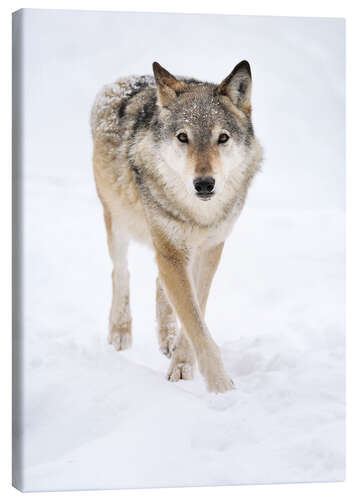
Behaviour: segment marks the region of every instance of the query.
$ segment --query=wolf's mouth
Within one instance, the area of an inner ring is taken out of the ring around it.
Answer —
[[[209,193],[196,193],[196,196],[200,199],[204,201],[208,201],[209,200],[213,197],[215,193],[213,192]]]

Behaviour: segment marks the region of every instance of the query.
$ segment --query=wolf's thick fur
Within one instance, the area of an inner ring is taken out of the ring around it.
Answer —
[[[261,162],[261,149],[254,135],[251,119],[250,93],[251,89],[251,76],[249,64],[244,61],[235,67],[231,74],[219,85],[183,78],[175,78],[157,63],[153,65],[155,78],[148,76],[124,78],[104,87],[97,97],[92,110],[91,122],[94,145],[93,163],[98,195],[103,205],[109,250],[113,263],[113,293],[110,321],[109,341],[118,351],[128,348],[132,341],[127,252],[129,239],[133,238],[154,248],[159,274],[157,281],[157,317],[160,350],[171,358],[168,378],[173,381],[192,378],[196,359],[209,391],[224,392],[233,388],[233,383],[225,371],[219,350],[210,334],[204,318],[209,289],[220,259],[224,243],[243,207],[249,185]],[[176,314],[183,329],[177,332]]]

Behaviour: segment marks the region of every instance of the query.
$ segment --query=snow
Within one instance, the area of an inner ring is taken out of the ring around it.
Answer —
[[[24,66],[25,111],[24,176],[24,381],[23,486],[26,491],[318,481],[344,480],[344,73],[344,26],[342,20],[242,17],[145,15],[54,11],[25,11]],[[193,381],[167,382],[168,360],[159,352],[155,321],[155,265],[151,251],[133,243],[129,255],[133,325],[133,347],[119,354],[107,341],[111,288],[111,272],[101,207],[96,195],[91,166],[90,109],[99,87],[125,74],[149,74],[152,61],[157,60],[171,72],[216,81],[223,79],[240,59],[248,59],[253,69],[253,123],[266,152],[263,167],[253,184],[244,210],[226,246],[208,304],[207,322],[221,349],[225,365],[237,389],[221,396],[208,394],[198,372]],[[143,37],[133,37],[133,29]]]

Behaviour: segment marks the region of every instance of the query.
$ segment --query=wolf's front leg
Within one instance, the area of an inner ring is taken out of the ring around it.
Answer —
[[[195,256],[192,268],[194,284],[201,312],[204,318],[208,296],[211,284],[219,263],[224,244],[222,243],[214,247],[201,251]],[[169,380],[174,381],[181,379],[187,380],[193,378],[195,359],[194,353],[191,345],[186,336],[182,328],[177,339],[175,348],[173,354],[168,376]]]
[[[179,317],[188,341],[192,346],[197,359],[200,371],[204,378],[209,391],[219,393],[229,390],[234,388],[233,383],[225,371],[223,365],[219,350],[212,338],[205,323],[200,307],[188,266],[183,253],[172,247],[171,248],[166,245],[164,252],[160,251],[158,245],[156,255],[160,278],[165,287],[167,294]]]
[[[105,211],[105,220],[107,232],[108,244],[110,254],[113,263],[112,280],[112,302],[110,314],[108,342],[113,345],[117,351],[124,350],[130,347],[132,342],[131,323],[132,323],[130,309],[129,286],[129,275],[127,259],[128,241],[126,234],[120,228],[112,218],[110,214]]]

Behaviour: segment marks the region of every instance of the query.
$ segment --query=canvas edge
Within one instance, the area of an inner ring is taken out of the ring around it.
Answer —
[[[23,122],[22,118],[23,108],[23,93],[22,89],[23,79],[22,59],[23,55],[23,8],[12,14],[12,485],[20,491],[24,491],[23,478],[22,426],[23,405],[22,390],[23,371],[22,362],[23,361],[21,336],[22,328],[22,241],[22,205],[23,201],[22,184],[22,168]]]

